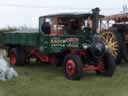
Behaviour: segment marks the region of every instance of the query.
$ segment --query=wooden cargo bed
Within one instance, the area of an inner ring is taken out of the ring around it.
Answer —
[[[32,46],[37,46],[39,42],[38,43],[39,37],[39,32],[33,32],[27,31],[29,32],[25,31],[16,31],[12,32],[5,32],[0,34],[0,43],[6,45],[6,44],[13,45],[17,45]]]

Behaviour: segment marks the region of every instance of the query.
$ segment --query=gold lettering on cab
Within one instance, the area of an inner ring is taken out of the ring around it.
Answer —
[[[53,44],[57,44],[68,43],[79,42],[79,39],[77,38],[68,38],[59,40],[54,39],[56,40],[51,40],[50,43]]]
[[[52,47],[65,48],[63,47],[70,48],[78,48],[79,46],[79,38],[73,37],[69,37],[71,38],[66,38],[54,39],[50,40],[50,46]]]

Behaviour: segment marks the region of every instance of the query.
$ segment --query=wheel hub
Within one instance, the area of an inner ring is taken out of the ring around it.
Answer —
[[[69,64],[68,69],[71,70],[72,68],[71,64],[70,66]]]

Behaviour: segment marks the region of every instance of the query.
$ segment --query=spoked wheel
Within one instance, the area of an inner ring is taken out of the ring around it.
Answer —
[[[116,66],[115,61],[113,57],[110,53],[106,53],[102,58],[100,62],[100,64],[96,65],[100,67],[98,68],[101,69],[96,71],[97,75],[109,76],[113,76],[113,75],[115,71]]]
[[[117,33],[119,32],[106,31],[102,33],[102,37],[103,39],[107,44],[109,48],[111,53],[114,57],[116,61],[117,65],[118,64],[121,62],[122,56],[122,50],[121,52],[122,48],[121,50],[122,47],[121,42],[122,44],[122,39],[120,35],[120,34]]]
[[[70,55],[66,56],[66,57],[64,61],[64,72],[66,77],[71,80],[80,80],[83,74],[82,65],[82,63],[79,56],[73,55]]]
[[[117,56],[118,52],[118,41],[116,36],[114,36],[116,35],[111,32],[104,32],[102,35],[104,40],[105,40],[108,45],[108,46],[111,50],[112,55],[115,57]]]

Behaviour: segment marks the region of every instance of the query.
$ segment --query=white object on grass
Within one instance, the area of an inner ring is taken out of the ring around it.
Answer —
[[[17,72],[14,70],[15,69],[11,67],[7,69],[5,73],[6,79],[9,80],[10,80],[18,76]]]
[[[13,69],[15,68],[10,67],[8,63],[3,56],[1,52],[0,53],[0,80],[4,80],[2,81],[6,80],[10,80],[18,76],[18,73]]]

